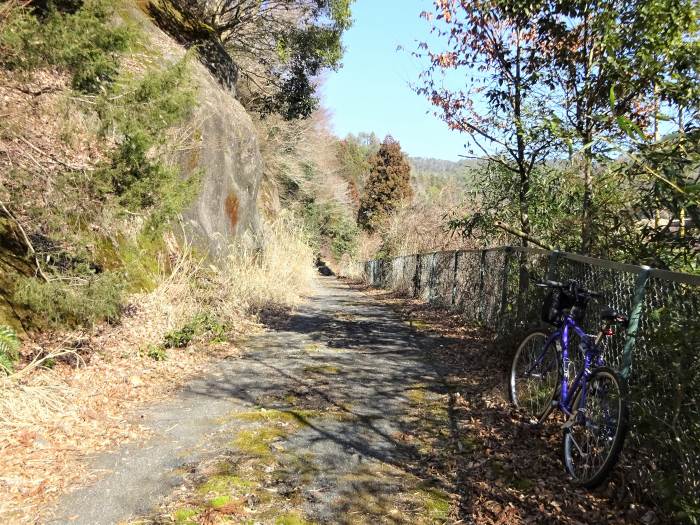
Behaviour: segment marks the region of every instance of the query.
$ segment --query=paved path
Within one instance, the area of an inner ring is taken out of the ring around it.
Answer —
[[[231,437],[242,423],[229,415],[261,408],[287,410],[290,399],[303,400],[303,409],[329,411],[343,417],[313,418],[303,421],[303,428],[284,441],[284,453],[297,452],[314,462],[314,474],[296,482],[303,492],[299,505],[304,515],[316,522],[341,523],[346,512],[371,513],[373,509],[355,510],[358,492],[370,494],[381,484],[381,493],[400,493],[406,481],[391,475],[374,476],[377,465],[404,470],[412,477],[426,478],[420,467],[421,452],[414,446],[397,439],[411,422],[411,393],[417,384],[426,389],[428,396],[441,394],[440,374],[425,358],[424,345],[439,344],[425,335],[417,335],[388,308],[333,278],[320,277],[315,294],[285,322],[246,341],[244,357],[222,361],[210,375],[193,381],[169,402],[153,406],[143,413],[143,421],[155,432],[149,442],[132,444],[95,459],[94,467],[108,472],[101,480],[62,499],[52,522],[91,525],[117,523],[152,513],[182,480],[187,467],[217,456],[231,444]],[[402,518],[412,507],[404,501],[393,522],[413,522]],[[298,419],[305,419],[304,412],[297,412]]]

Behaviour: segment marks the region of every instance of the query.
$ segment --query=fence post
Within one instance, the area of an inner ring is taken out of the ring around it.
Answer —
[[[625,342],[622,357],[622,367],[620,373],[627,380],[631,372],[632,360],[632,354],[636,340],[642,311],[646,288],[650,274],[650,268],[644,265],[642,272],[637,276],[629,319]]]
[[[458,260],[459,256],[459,251],[455,250],[454,258],[453,273],[453,279],[452,284],[453,282],[452,290],[451,305],[454,306],[456,305],[457,287]]]
[[[429,276],[428,283],[428,302],[432,303],[434,298],[436,297],[436,284],[437,277],[436,268],[437,252],[432,254],[431,259],[432,263],[431,263]]]
[[[419,296],[420,290],[420,285],[421,263],[421,254],[416,254],[416,264],[414,278],[414,290],[413,297],[416,298]]]
[[[547,272],[546,275],[546,279],[552,281],[556,280],[556,273],[558,269],[558,263],[560,256],[560,251],[552,251],[549,255]]]
[[[508,287],[508,272],[510,260],[512,255],[513,251],[512,247],[508,246],[505,249],[503,271],[502,278],[501,299],[501,303],[499,312],[498,317],[496,321],[496,329],[500,323],[505,311],[507,305]]]
[[[476,306],[476,319],[481,322],[485,322],[485,311],[486,307],[485,294],[485,284],[486,262],[486,250],[481,250],[480,254],[479,273],[479,281],[478,294],[479,302]]]

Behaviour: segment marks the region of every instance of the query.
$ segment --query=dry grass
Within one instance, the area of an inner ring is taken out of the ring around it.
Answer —
[[[259,249],[251,248],[252,243],[243,240],[231,246],[229,255],[223,268],[217,271],[216,281],[226,302],[248,312],[258,312],[266,308],[275,306],[291,307],[297,304],[306,293],[310,291],[315,273],[314,268],[314,253],[309,244],[309,238],[296,219],[288,212],[284,212],[273,222],[263,225],[263,246]]]
[[[445,216],[448,211],[456,207],[454,195],[447,191],[430,200],[418,199],[414,202],[404,204],[393,213],[375,234],[362,233],[359,239],[357,252],[353,258],[346,257],[333,266],[333,270],[339,275],[355,279],[361,279],[363,275],[363,262],[382,256],[391,257],[438,251],[471,248],[473,241],[462,238],[458,233],[453,233],[446,228]]]
[[[381,251],[390,256],[394,256],[445,250],[466,248],[468,241],[456,233],[451,232],[446,226],[446,216],[453,212],[465,212],[465,208],[461,200],[461,192],[455,187],[451,185],[446,185],[439,194],[418,199],[414,202],[400,207],[382,227],[377,237],[382,240]]]
[[[355,279],[363,279],[363,262],[380,256],[391,257],[438,251],[473,248],[477,246],[473,240],[467,239],[448,229],[446,217],[453,214],[467,213],[468,203],[463,202],[463,190],[453,183],[446,183],[438,193],[418,195],[412,202],[404,203],[390,215],[375,234],[361,233],[358,244],[358,249],[353,257],[345,257],[331,267],[339,275]]]
[[[351,215],[352,199],[348,183],[340,174],[341,167],[336,152],[336,139],[330,128],[330,116],[321,108],[306,119],[287,121],[279,116],[272,115],[254,119],[260,143],[260,149],[264,166],[260,200],[263,210],[269,215],[274,215],[281,210],[280,192],[284,198],[285,187],[291,183],[298,188],[297,193],[312,197],[316,203],[334,203],[341,209],[346,209]]]
[[[353,256],[345,254],[336,264],[329,260],[329,265],[336,275],[354,280],[362,281],[364,278],[364,261],[371,259],[376,252],[372,251],[365,256],[361,254]],[[363,240],[358,244],[362,247],[368,246],[363,242],[364,238],[360,238]]]
[[[143,429],[129,420],[129,414],[137,407],[158,400],[204,369],[211,360],[237,351],[232,344],[167,350],[168,360],[155,362],[142,351],[147,345],[160,343],[165,333],[182,325],[205,307],[207,298],[199,284],[202,278],[202,265],[186,250],[178,255],[172,273],[162,278],[160,285],[151,293],[132,296],[129,316],[116,326],[103,325],[88,333],[74,334],[34,344],[29,351],[38,356],[58,358],[54,369],[38,368],[38,360],[3,381],[0,388],[0,515],[14,523],[33,523],[42,516],[49,504],[69,487],[86,482],[100,473],[87,471],[84,460],[87,456],[144,435]],[[229,313],[229,318],[239,315],[233,333],[249,331],[255,324],[238,311]]]

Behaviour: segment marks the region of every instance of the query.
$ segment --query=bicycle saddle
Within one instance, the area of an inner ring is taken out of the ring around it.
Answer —
[[[627,316],[609,307],[607,307],[602,310],[601,315],[601,319],[613,323],[618,323],[627,326],[629,320]]]

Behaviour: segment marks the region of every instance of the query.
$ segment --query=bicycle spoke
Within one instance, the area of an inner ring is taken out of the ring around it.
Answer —
[[[567,468],[574,477],[581,480],[592,479],[606,464],[614,449],[622,408],[621,393],[613,377],[609,374],[599,374],[594,375],[588,384],[585,407],[580,406],[580,396],[576,402],[577,420],[565,437],[568,441],[568,451],[566,455]]]
[[[558,381],[558,359],[555,347],[551,346],[545,350],[546,334],[537,332],[527,337],[522,343],[514,360],[511,376],[512,401],[531,417],[536,419],[546,412],[556,389]]]

